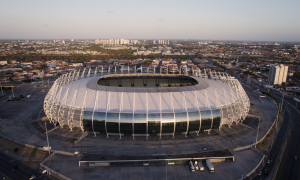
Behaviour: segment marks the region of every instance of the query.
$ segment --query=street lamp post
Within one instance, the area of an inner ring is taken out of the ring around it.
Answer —
[[[3,92],[1,82],[0,83],[1,89],[1,90],[3,96]]]
[[[166,180],[167,180],[167,167],[168,161],[166,159]]]
[[[12,87],[12,93],[14,99],[13,87],[14,86],[10,86]]]
[[[279,109],[278,111],[276,121],[276,130],[278,126],[279,114]]]
[[[256,148],[258,136],[259,130],[260,120],[260,116],[259,119],[258,127],[256,140],[255,147]]]
[[[281,106],[281,111],[282,109],[284,97],[284,92],[283,94]]]
[[[277,121],[276,121],[276,135],[278,133],[278,124],[279,122],[278,122],[279,121],[279,111],[278,110]],[[272,148],[273,142],[275,137],[274,134],[272,139],[270,148]],[[283,113],[282,113],[282,117],[284,117],[285,110],[283,111]],[[282,118],[283,119],[283,118]]]
[[[46,133],[47,141],[49,153],[50,156],[50,148],[49,144],[48,135],[46,123],[45,121],[45,125]]]

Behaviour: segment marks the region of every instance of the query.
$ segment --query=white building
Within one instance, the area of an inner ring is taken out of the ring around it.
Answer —
[[[284,66],[283,64],[273,64],[275,65],[270,65],[269,77],[268,80],[272,85],[279,84],[281,85],[283,82],[287,82],[286,81],[288,70],[288,66]]]
[[[6,65],[7,63],[7,61],[0,61],[0,65]]]

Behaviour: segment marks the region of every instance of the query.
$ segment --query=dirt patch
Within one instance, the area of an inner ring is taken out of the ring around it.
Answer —
[[[25,158],[29,158],[44,159],[49,155],[48,152],[43,151],[34,149],[32,148],[26,147],[11,141],[6,139],[2,137],[0,137],[0,147],[6,151],[6,150],[11,153],[17,156]],[[37,153],[32,153],[34,151]],[[30,154],[35,154],[34,156]]]
[[[266,136],[262,142],[257,145],[257,149],[262,152],[268,151],[268,149],[271,143],[273,143],[274,143],[274,139],[273,142],[272,141],[274,134],[276,131],[275,127],[276,129],[275,125]]]

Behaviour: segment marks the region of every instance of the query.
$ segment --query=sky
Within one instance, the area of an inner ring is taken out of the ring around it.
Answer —
[[[149,1],[143,0],[55,0],[48,1],[42,0],[0,0],[0,39],[122,39],[186,39],[219,40],[262,41],[283,41],[300,42],[300,0],[198,0],[153,0]]]

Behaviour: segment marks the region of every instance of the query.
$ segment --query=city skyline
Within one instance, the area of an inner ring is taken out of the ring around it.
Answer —
[[[267,2],[253,1],[249,2],[231,1],[224,2],[219,0],[208,2],[189,1],[184,3],[179,1],[165,1],[161,2],[155,1],[148,2],[132,1],[117,1],[107,2],[89,1],[89,3],[78,1],[66,2],[53,1],[49,2],[29,1],[17,1],[11,2],[3,1],[0,10],[0,22],[3,26],[0,32],[0,39],[122,39],[186,39],[221,40],[244,41],[257,41],[300,42],[300,27],[299,23],[295,23],[300,14],[297,8],[300,4],[300,2],[289,2],[289,3],[278,1]]]

